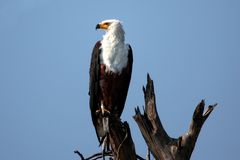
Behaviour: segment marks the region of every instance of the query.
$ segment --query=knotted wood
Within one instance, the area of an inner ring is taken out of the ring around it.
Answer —
[[[119,121],[114,121],[110,127],[110,142],[114,157],[114,159],[119,160],[135,160],[137,159],[136,156],[135,148],[131,135],[130,129],[128,123],[126,122],[122,123],[119,119]]]

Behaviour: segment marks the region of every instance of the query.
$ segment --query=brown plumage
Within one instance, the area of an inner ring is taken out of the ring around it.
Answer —
[[[103,104],[106,110],[110,112],[111,117],[119,119],[123,111],[126,99],[130,81],[131,77],[133,59],[132,50],[129,44],[128,53],[128,61],[126,67],[120,72],[115,73],[111,71],[106,71],[106,67],[105,64],[100,64],[100,55],[102,51],[101,47],[101,43],[99,40],[95,45],[92,54],[90,69],[90,86],[89,84],[90,106],[91,112],[93,125],[95,126],[96,132],[99,142],[101,141],[100,137],[104,137],[106,133],[103,130],[103,125],[102,118],[105,116],[98,112],[101,110],[101,104]]]

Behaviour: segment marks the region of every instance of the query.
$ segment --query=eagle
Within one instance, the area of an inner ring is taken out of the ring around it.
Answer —
[[[102,29],[106,31],[105,36],[104,34],[102,40],[97,41],[93,49],[91,59],[89,75],[90,74],[89,94],[90,98],[90,107],[93,125],[94,125],[97,137],[100,144],[103,144],[103,151],[108,143],[106,140],[108,136],[109,131],[109,127],[111,123],[111,119],[119,120],[124,108],[125,103],[131,78],[133,61],[133,55],[131,46],[129,44],[125,44],[125,33],[121,21],[114,19],[106,20],[101,22],[96,25],[96,29]]]

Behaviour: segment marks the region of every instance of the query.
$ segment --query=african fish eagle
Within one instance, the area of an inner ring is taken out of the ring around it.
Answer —
[[[109,131],[109,126],[112,118],[119,119],[123,111],[127,95],[131,77],[133,60],[133,56],[131,47],[129,44],[125,44],[125,33],[122,26],[121,21],[114,19],[103,21],[96,25],[96,29],[102,29],[106,31],[105,35],[103,35],[103,40],[96,42],[94,47],[92,53],[90,68],[90,84],[89,89],[90,101],[90,105],[92,120],[94,126],[96,131],[97,137],[101,145],[101,143],[106,137]]]

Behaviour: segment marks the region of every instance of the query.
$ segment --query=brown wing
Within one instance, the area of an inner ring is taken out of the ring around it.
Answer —
[[[93,49],[92,54],[90,68],[90,79],[89,86],[90,106],[92,121],[96,131],[97,137],[100,143],[100,138],[97,131],[98,125],[97,127],[98,118],[96,114],[96,112],[99,108],[99,101],[98,103],[99,95],[99,91],[100,67],[99,55],[101,52],[100,45],[101,47],[101,43],[99,40],[95,45]]]
[[[131,77],[133,60],[132,50],[129,44],[128,58],[128,62],[127,66],[123,69],[121,73],[105,72],[105,68],[104,64],[101,65],[100,78],[100,90],[99,101],[103,102],[105,108],[109,111],[110,111],[111,115],[115,117],[120,118],[121,115],[124,108],[125,103],[127,95]]]
[[[127,68],[124,68],[120,76],[122,77],[118,78],[121,80],[117,83],[119,83],[118,85],[121,87],[118,93],[119,93],[119,96],[117,96],[116,105],[115,111],[116,109],[117,111],[117,116],[119,116],[120,117],[123,111],[125,104],[125,103],[127,96],[130,82],[131,78],[132,71],[133,59],[132,49],[130,45],[128,45],[129,47],[128,59],[128,63],[126,67]]]

